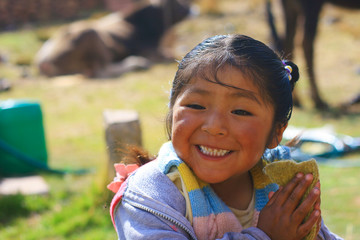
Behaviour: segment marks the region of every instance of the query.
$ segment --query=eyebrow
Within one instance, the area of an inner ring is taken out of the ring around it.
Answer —
[[[248,98],[253,100],[259,104],[261,104],[261,103],[258,98],[257,98],[255,93],[251,91],[239,88],[236,88],[237,92],[231,94],[232,96],[237,97],[243,97]]]
[[[223,87],[228,87],[236,90],[236,92],[231,93],[230,96],[232,98],[240,98],[242,97],[250,99],[258,103],[259,104],[261,104],[255,93],[251,91],[245,89],[229,86],[225,86]],[[190,88],[185,91],[185,92],[190,93],[194,93],[205,96],[207,95],[211,95],[211,92],[205,89],[199,88]]]

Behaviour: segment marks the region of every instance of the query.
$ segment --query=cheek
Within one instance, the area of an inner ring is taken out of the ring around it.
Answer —
[[[189,142],[188,138],[189,138],[188,134],[185,132],[188,130],[186,126],[186,121],[182,120],[176,120],[174,117],[173,121],[174,120],[172,128],[172,143],[175,150],[178,156],[182,159],[186,158],[187,154],[188,142]]]
[[[186,130],[186,129],[182,123],[183,122],[178,121],[176,122],[174,122],[172,126],[172,131],[171,133],[172,137],[172,141],[176,141],[176,140],[183,135],[181,133],[185,130]]]
[[[191,120],[183,111],[177,110],[178,111],[174,111],[174,113],[172,121],[172,128],[171,137],[173,144],[177,146],[177,147],[181,147],[188,142],[191,135]]]
[[[269,137],[269,131],[267,126],[265,126],[261,123],[257,124],[248,124],[241,127],[236,130],[237,134],[237,138],[243,143],[244,147],[249,148],[247,149],[252,149],[252,151],[257,152],[261,156],[266,147]]]
[[[193,126],[195,125],[197,121],[195,116],[184,109],[179,107],[174,109],[172,121],[172,127],[174,134],[178,132],[179,131],[184,131],[188,132],[193,130]]]
[[[174,111],[172,121],[172,138],[174,141],[174,137],[180,136],[179,135],[179,134],[184,128],[184,123],[186,120],[185,118],[184,120],[183,114],[179,111]]]

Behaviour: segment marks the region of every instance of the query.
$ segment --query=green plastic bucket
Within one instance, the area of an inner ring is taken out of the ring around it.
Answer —
[[[0,101],[0,140],[5,144],[16,150],[16,151],[37,161],[41,164],[47,166],[47,154],[45,136],[41,107],[39,103],[26,100],[8,100],[4,101]],[[36,167],[24,161],[20,158],[0,146],[0,177],[30,175],[37,171]]]

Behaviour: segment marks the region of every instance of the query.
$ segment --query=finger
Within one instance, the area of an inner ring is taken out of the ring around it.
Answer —
[[[279,197],[279,203],[282,205],[287,201],[289,197],[302,179],[304,178],[304,174],[302,173],[297,173],[293,179],[287,184],[285,186],[279,193],[278,199]]]
[[[319,210],[321,209],[319,201],[320,200],[316,201],[314,205],[314,209]],[[319,199],[320,199],[320,198],[319,197]]]
[[[319,197],[314,206],[315,209],[320,210],[321,202],[321,197]],[[321,196],[320,182],[319,181],[315,184],[314,188],[315,190],[315,188],[319,190],[319,195]]]
[[[269,192],[268,197],[269,201],[271,199],[275,192],[274,191],[270,191],[272,192]]]
[[[298,229],[298,233],[302,238],[306,236],[311,231],[312,227],[316,224],[317,225],[320,218],[321,220],[321,215],[320,211],[316,210],[314,210],[309,217],[304,223],[300,225]]]
[[[316,224],[317,224],[317,232],[318,234],[321,228],[322,222],[321,214],[321,210],[320,212],[320,216]]]
[[[267,204],[268,205],[269,205],[273,204],[276,200],[278,196],[282,189],[281,185],[278,190],[275,192],[271,191],[268,195],[269,200]]]
[[[289,196],[288,199],[284,205],[289,211],[294,211],[297,207],[302,199],[306,191],[310,185],[313,179],[313,178],[312,174],[306,174],[305,177],[302,178],[300,182],[294,189]]]
[[[294,212],[293,217],[292,217],[296,222],[301,223],[310,212],[311,211],[316,211],[320,212],[320,209],[317,209],[314,207],[320,196],[320,192],[319,189],[315,188],[314,188],[304,200],[296,209]],[[315,208],[314,209],[314,210],[311,209]]]
[[[321,208],[321,194],[319,190],[319,196],[316,201],[314,205],[314,209],[320,210]]]

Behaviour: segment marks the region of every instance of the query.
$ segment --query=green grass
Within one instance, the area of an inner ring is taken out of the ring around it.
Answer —
[[[0,235],[1,239],[98,239],[115,239],[115,234],[112,226],[109,222],[107,205],[99,200],[104,198],[93,187],[76,193],[68,190],[52,191],[48,196],[24,196],[18,195],[7,197],[2,197],[0,200],[2,213],[0,216],[1,228]],[[74,182],[65,181],[69,186]]]
[[[339,234],[346,239],[358,239],[360,235],[360,196],[358,193],[359,189],[358,176],[359,168],[337,168],[324,166],[320,166],[322,199],[322,215],[329,228],[334,232]]]
[[[0,196],[0,239],[10,240],[49,239],[116,239],[108,212],[109,201],[108,192],[105,188],[105,170],[108,159],[105,142],[103,116],[104,109],[133,109],[138,111],[142,130],[144,147],[154,155],[166,138],[164,122],[166,113],[170,84],[176,70],[176,64],[159,64],[146,71],[135,72],[111,79],[89,80],[79,76],[67,76],[49,79],[39,75],[33,65],[28,66],[29,78],[22,78],[23,67],[14,64],[25,58],[32,64],[34,55],[41,45],[37,32],[43,35],[46,29],[34,29],[0,34],[0,53],[8,56],[10,63],[0,64],[0,77],[7,78],[12,84],[12,91],[0,93],[0,100],[11,99],[31,99],[40,102],[42,106],[49,158],[49,166],[56,168],[94,168],[94,173],[79,176],[73,175],[62,176],[42,174],[50,188],[50,194],[41,196],[25,196],[17,195],[9,197]],[[261,1],[243,1],[225,0],[220,7],[229,14],[222,16],[202,16],[197,19],[189,19],[178,26],[175,31],[178,36],[175,49],[178,59],[193,46],[207,36],[234,31],[250,35],[268,43],[268,33],[263,12],[258,7]],[[321,55],[317,61],[320,88],[325,99],[333,106],[346,100],[360,89],[358,76],[352,71],[359,59],[358,50],[346,51],[336,43],[345,41],[347,46],[354,44],[349,33],[344,33],[344,28],[325,26],[321,25],[317,48]],[[332,166],[320,165],[322,192],[322,215],[329,228],[347,239],[360,239],[360,185],[357,180],[359,168],[340,168]],[[351,114],[342,115],[335,107],[326,112],[319,112],[313,109],[308,97],[308,86],[306,73],[302,77],[297,87],[304,103],[304,108],[295,110],[290,124],[301,127],[321,127],[327,124],[333,125],[336,132],[356,137],[360,136],[360,114],[356,110]],[[301,53],[296,53],[301,70],[305,69],[301,57]],[[359,160],[360,154],[352,154],[349,158]],[[337,65],[331,61],[335,56]],[[358,18],[357,14],[348,16]]]
[[[8,56],[10,62],[20,64],[28,65],[32,63],[33,59],[34,49],[38,48],[40,43],[34,31],[30,31],[22,30],[24,31],[4,33],[1,34],[0,43],[1,49],[1,53]]]

